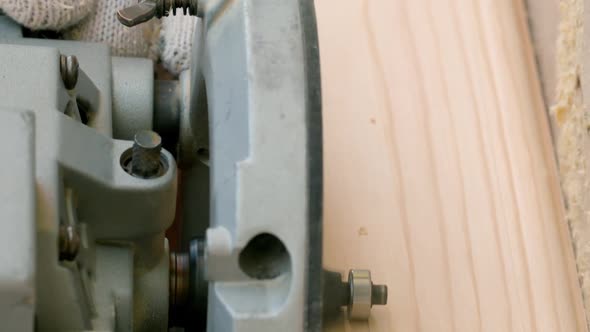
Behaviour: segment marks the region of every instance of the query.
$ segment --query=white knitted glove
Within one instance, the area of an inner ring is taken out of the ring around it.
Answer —
[[[150,46],[157,40],[159,23],[159,20],[152,20],[138,26],[130,28],[124,26],[118,22],[116,15],[117,10],[137,3],[137,0],[97,0],[96,8],[90,16],[79,24],[64,32],[64,37],[67,39],[88,41],[93,42],[106,43],[111,46],[113,55],[120,56],[149,57],[156,60],[157,54],[157,50]]]
[[[78,22],[88,15],[92,10],[96,0],[0,0],[0,9],[22,25],[35,30],[61,30],[70,26]]]
[[[135,4],[138,0],[0,0],[0,9],[24,26],[33,30],[52,30],[64,32],[64,37],[68,39],[107,43],[111,46],[112,54],[118,56],[125,56],[148,57],[155,60],[160,56],[163,66],[176,75],[189,67],[191,44],[196,18],[181,15],[164,18],[160,25],[160,20],[155,19],[132,28],[126,27],[119,23],[116,17],[116,10]]]
[[[165,68],[171,73],[178,74],[182,71],[189,68],[191,59],[191,49],[197,18],[193,16],[186,16],[178,15],[163,18],[160,33],[160,57]]]

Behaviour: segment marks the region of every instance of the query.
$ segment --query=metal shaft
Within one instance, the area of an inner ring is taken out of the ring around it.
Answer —
[[[373,284],[372,286],[371,293],[371,304],[374,305],[386,305],[387,303],[387,297],[388,293],[387,286],[385,285],[377,285]]]
[[[158,175],[161,167],[161,156],[160,158],[162,141],[160,136],[155,132],[147,130],[144,130],[137,133],[134,138],[134,143],[132,151],[131,170],[134,175],[145,178],[150,178]]]

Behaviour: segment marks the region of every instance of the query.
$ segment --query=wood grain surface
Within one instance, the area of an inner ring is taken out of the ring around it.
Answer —
[[[558,179],[550,133],[535,66],[523,3],[517,0],[316,0],[321,56],[324,115],[325,173],[325,266],[344,272],[349,268],[370,268],[375,282],[389,285],[389,305],[375,308],[369,323],[333,322],[328,331],[586,331],[586,324]]]

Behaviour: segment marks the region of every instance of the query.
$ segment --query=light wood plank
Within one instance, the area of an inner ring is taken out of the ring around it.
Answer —
[[[325,265],[331,269],[370,268],[376,282],[389,284],[390,294],[388,307],[375,307],[370,323],[337,322],[330,331],[586,331],[586,325],[559,185],[553,150],[527,28],[524,7],[520,1],[502,0],[463,1],[459,0],[316,0],[320,41],[324,106],[325,184]]]

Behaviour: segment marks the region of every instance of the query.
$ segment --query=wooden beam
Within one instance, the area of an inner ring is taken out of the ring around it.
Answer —
[[[331,325],[329,331],[586,331],[586,323],[557,174],[553,148],[522,2],[510,0],[463,1],[459,0],[316,0],[323,81],[325,168],[325,266],[343,272],[350,268],[370,268],[375,282],[389,284],[389,305],[375,308],[370,322],[349,324],[343,320]]]

